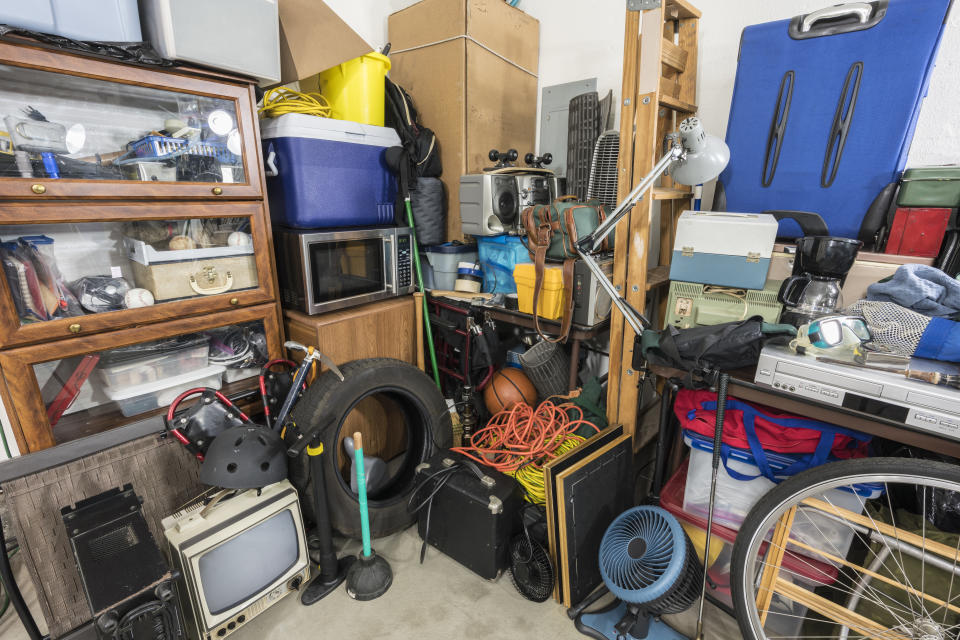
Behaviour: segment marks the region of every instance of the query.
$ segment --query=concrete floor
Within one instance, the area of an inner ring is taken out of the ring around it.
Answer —
[[[303,607],[296,595],[291,595],[230,636],[233,640],[291,640],[322,637],[340,640],[384,640],[393,639],[446,640],[453,638],[468,640],[517,640],[522,638],[558,640],[584,638],[574,627],[561,606],[552,601],[537,604],[520,597],[507,574],[495,582],[485,581],[435,549],[429,547],[424,565],[418,565],[420,540],[414,527],[388,538],[375,541],[375,550],[389,560],[394,573],[393,585],[385,595],[375,601],[359,602],[349,599],[342,587],[312,607]],[[709,640],[737,640],[740,636],[735,622],[722,612],[708,605],[705,636]],[[0,621],[0,640],[29,640],[12,609]],[[684,614],[669,617],[668,622],[690,638],[694,634],[696,611],[696,606]],[[17,563],[18,579],[28,603],[35,604],[35,595],[23,567]],[[359,544],[341,541],[342,553],[356,553]]]

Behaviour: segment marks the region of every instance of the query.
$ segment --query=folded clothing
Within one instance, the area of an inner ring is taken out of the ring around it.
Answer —
[[[870,285],[867,290],[867,300],[894,303],[927,316],[948,318],[960,313],[960,282],[939,269],[927,265],[917,264],[906,264],[899,267],[891,278]]]

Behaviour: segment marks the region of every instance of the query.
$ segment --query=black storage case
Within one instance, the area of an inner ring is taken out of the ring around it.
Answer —
[[[171,570],[148,528],[141,506],[141,501],[129,483],[120,488],[112,489],[60,510],[92,614],[97,637],[101,640],[176,640],[183,637],[173,584],[180,574]]]
[[[418,530],[420,538],[485,579],[496,579],[509,564],[508,550],[510,539],[521,529],[520,510],[523,500],[521,487],[513,478],[487,467],[476,465],[483,477],[479,479],[475,471],[465,468],[454,471],[444,485],[434,496],[430,508],[426,505],[419,511]],[[456,452],[444,451],[417,467],[417,481],[418,485],[437,472],[468,459]],[[418,493],[416,501],[424,500],[435,487],[428,483]],[[430,519],[428,532],[427,522],[428,511]]]

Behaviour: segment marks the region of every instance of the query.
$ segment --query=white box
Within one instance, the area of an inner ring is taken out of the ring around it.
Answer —
[[[0,23],[40,32],[58,35],[75,40],[111,42],[136,42],[142,40],[137,0],[15,0],[0,3]]]

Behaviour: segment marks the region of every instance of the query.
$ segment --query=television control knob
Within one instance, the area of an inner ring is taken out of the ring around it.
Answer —
[[[228,623],[227,628],[232,631],[233,630],[236,628],[236,623],[232,621]]]
[[[245,623],[246,619],[245,615],[240,615],[239,617],[238,615],[236,622],[239,624]]]
[[[296,576],[290,581],[289,586],[290,590],[298,590],[302,583],[302,576]]]
[[[217,636],[221,637],[225,636],[227,632],[226,628],[222,628],[217,631]]]

